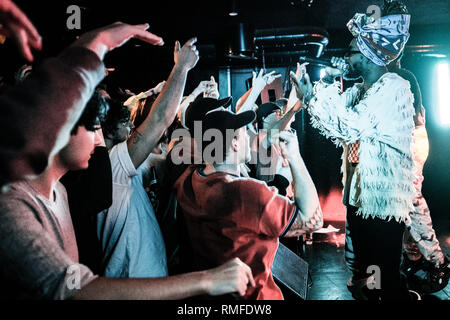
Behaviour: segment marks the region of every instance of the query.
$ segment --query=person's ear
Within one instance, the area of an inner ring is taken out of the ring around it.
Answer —
[[[234,152],[238,152],[239,149],[238,144],[238,138],[236,137],[234,137],[232,143],[232,148]]]

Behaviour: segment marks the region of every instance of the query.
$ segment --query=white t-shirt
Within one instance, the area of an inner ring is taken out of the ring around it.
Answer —
[[[97,231],[103,252],[102,265],[104,269],[104,276],[120,278],[146,278],[163,277],[168,275],[166,253],[163,237],[150,202],[143,186],[142,176],[147,173],[150,168],[147,160],[136,170],[129,155],[126,141],[113,147],[109,153],[111,162],[113,182],[113,203],[111,207],[98,215],[97,222]]]

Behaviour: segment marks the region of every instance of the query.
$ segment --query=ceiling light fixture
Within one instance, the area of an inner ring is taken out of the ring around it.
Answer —
[[[233,17],[238,15],[238,13],[236,9],[236,1],[234,0],[232,0],[231,7],[231,9],[229,13],[230,14],[228,15]]]

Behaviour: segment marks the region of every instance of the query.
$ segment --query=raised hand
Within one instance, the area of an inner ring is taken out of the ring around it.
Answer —
[[[273,71],[269,73],[264,75],[263,77],[266,82],[266,85],[270,85],[274,80],[281,77],[281,74],[275,74],[275,71]]]
[[[166,83],[166,81],[161,81],[163,82],[158,83],[154,88],[150,89],[152,93],[152,94],[156,95],[154,94],[159,94],[163,89]]]
[[[265,86],[270,84],[277,78],[281,77],[281,75],[279,74],[275,74],[275,71],[273,71],[264,75],[263,73],[263,69],[262,68],[258,74],[254,72],[252,72],[253,77],[252,80],[252,86],[255,90],[262,91],[265,87]]]
[[[207,91],[208,86],[210,83],[210,81],[208,80],[204,80],[199,83],[199,85],[194,89],[195,95],[197,95],[202,94]]]
[[[34,58],[31,49],[40,50],[42,47],[42,41],[41,37],[36,29],[26,15],[10,0],[0,0],[0,34],[12,38],[15,42],[22,56],[31,63]]]
[[[111,51],[123,45],[132,38],[135,38],[153,45],[163,46],[164,42],[162,38],[147,31],[146,31],[150,26],[147,24],[131,25],[120,22],[116,22],[108,26],[93,30],[82,35],[72,46],[80,46],[85,47],[95,52],[99,57],[102,60],[107,52]]]
[[[297,66],[295,75],[300,81],[307,72],[306,66],[310,64],[307,62],[301,64],[297,62]]]
[[[174,49],[174,60],[175,64],[181,66],[187,70],[194,68],[199,59],[199,53],[195,45],[198,39],[194,37],[190,39],[181,47],[179,41],[176,41]]]
[[[231,293],[239,293],[240,296],[244,296],[246,292],[248,285],[255,286],[255,282],[250,268],[238,258],[235,258],[216,268],[206,271],[210,278],[210,284],[207,291],[209,295],[221,295]]]
[[[290,77],[292,85],[294,86],[296,91],[297,97],[300,100],[302,100],[304,96],[309,96],[311,95],[313,91],[313,87],[308,73],[304,73],[300,80],[297,76],[292,70],[290,73]]]
[[[290,162],[297,161],[300,156],[299,145],[297,137],[294,133],[287,131],[282,131],[272,135],[271,142],[275,144],[279,144],[281,151],[281,155]]]
[[[218,86],[213,76],[211,76],[210,81],[208,81],[206,85],[206,89],[204,93],[204,97],[208,97],[216,99],[218,99],[220,95],[218,90]]]

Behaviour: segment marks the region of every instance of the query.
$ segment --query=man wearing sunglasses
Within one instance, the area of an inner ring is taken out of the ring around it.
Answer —
[[[347,208],[346,247],[346,262],[353,275],[348,284],[356,299],[407,300],[420,297],[417,293],[409,292],[400,275],[403,231],[413,209],[414,183],[414,166],[412,150],[414,123],[414,99],[408,82],[397,74],[388,72],[387,65],[400,55],[409,37],[410,16],[405,12],[396,12],[382,17],[376,21],[363,14],[356,14],[347,25],[354,37],[344,58],[333,58],[332,62],[337,68],[326,68],[327,75],[313,87],[307,73],[301,79],[291,72],[291,77],[297,90],[297,95],[307,103],[313,126],[344,149],[342,170],[344,190],[343,201]],[[338,75],[348,79],[362,78],[362,82],[341,93],[340,83],[333,81]],[[363,288],[359,293],[352,289]]]

